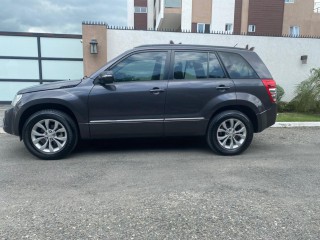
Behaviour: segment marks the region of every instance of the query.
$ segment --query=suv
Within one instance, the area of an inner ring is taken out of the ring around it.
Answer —
[[[253,133],[257,133],[274,124],[276,117],[276,84],[267,68],[255,52],[244,49],[237,48],[191,45],[172,45],[146,45],[137,47],[124,53],[111,61],[89,77],[81,80],[59,82],[40,85],[19,91],[12,103],[12,108],[5,111],[4,129],[7,133],[19,136],[31,153],[42,159],[59,159],[64,157],[74,149],[79,139],[92,139],[136,137],[197,136],[206,136],[207,143],[214,152],[224,155],[236,155],[247,149],[253,138]]]

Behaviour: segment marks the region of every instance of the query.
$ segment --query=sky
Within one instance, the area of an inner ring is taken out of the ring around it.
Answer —
[[[109,25],[116,26],[127,26],[127,0],[0,0],[0,31],[23,32],[35,32],[58,33],[81,34],[81,27],[82,21],[101,21],[105,22]]]

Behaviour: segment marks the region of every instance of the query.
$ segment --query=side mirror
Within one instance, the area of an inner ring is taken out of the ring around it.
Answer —
[[[102,72],[99,76],[99,83],[103,85],[108,84],[110,84],[114,82],[114,78],[113,73],[112,71],[106,71]]]

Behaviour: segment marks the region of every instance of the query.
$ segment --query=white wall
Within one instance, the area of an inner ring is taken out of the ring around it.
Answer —
[[[212,5],[212,16],[211,27],[211,31],[225,31],[225,26],[227,23],[231,23],[234,27],[234,20],[235,4],[235,0],[222,0],[224,1],[218,0],[213,0]]]
[[[296,85],[308,77],[311,69],[320,67],[320,39],[310,39],[271,37],[227,35],[188,33],[159,32],[147,31],[121,30],[110,30],[109,28],[107,35],[108,60],[110,60],[126,50],[130,49],[137,46],[145,44],[167,44],[171,40],[177,43],[181,42],[184,44],[200,44],[222,46],[235,46],[244,48],[248,43],[250,47],[255,47],[255,50],[265,63],[271,72],[274,78],[285,90],[286,94],[284,100],[289,100],[293,98]],[[301,55],[308,55],[308,64],[302,64],[300,59]]]
[[[192,0],[182,0],[181,19],[181,29],[184,31],[191,31],[192,27]]]

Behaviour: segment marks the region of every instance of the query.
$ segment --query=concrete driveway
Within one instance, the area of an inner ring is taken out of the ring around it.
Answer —
[[[212,154],[201,139],[172,139],[118,140],[85,142],[67,159],[59,161],[44,161],[36,159],[26,151],[23,144],[16,137],[0,134],[0,239],[291,239],[320,239],[320,233],[320,128],[273,128],[256,135],[250,149],[241,156],[231,157],[223,157]]]

